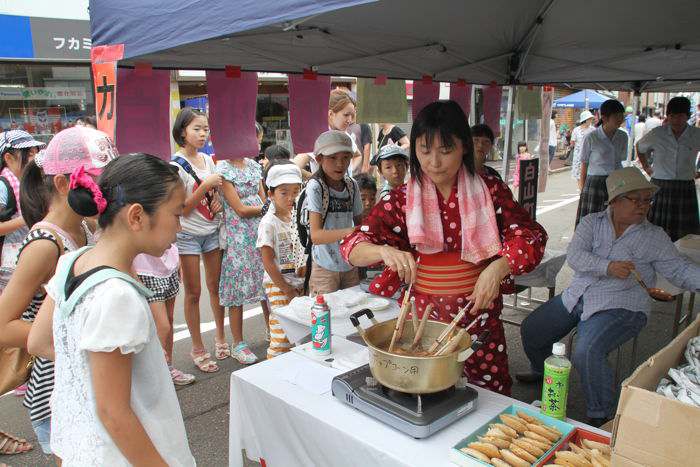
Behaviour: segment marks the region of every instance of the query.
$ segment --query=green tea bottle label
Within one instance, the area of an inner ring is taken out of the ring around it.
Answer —
[[[543,414],[562,420],[566,418],[566,409],[568,393],[569,378],[570,368],[564,368],[545,363],[542,399],[542,405],[541,410]]]

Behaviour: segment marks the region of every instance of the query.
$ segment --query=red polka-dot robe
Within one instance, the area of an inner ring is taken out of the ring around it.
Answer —
[[[528,272],[534,269],[542,259],[547,239],[546,231],[513,199],[511,191],[504,183],[494,176],[481,174],[491,194],[503,249],[495,256],[485,261],[485,265],[502,256],[506,257],[512,273],[501,283],[501,293],[512,293],[514,288],[512,276]],[[502,309],[502,298],[500,294],[485,310],[466,315],[459,325],[463,327],[474,321],[476,315],[487,313],[488,318],[469,330],[473,339],[487,328],[491,333],[485,345],[468,359],[465,368],[465,375],[472,383],[506,395],[510,394],[512,383],[508,368],[508,360],[503,325],[500,317]],[[380,245],[386,244],[418,255],[408,240],[405,214],[406,204],[405,186],[395,189],[381,199],[359,227],[341,242],[341,253],[347,261],[351,250],[359,243],[368,241]],[[444,238],[444,251],[458,251],[461,246],[461,227],[456,184],[447,200],[437,191]],[[459,308],[465,304],[467,294],[451,295],[428,295],[418,292],[413,288],[412,293],[420,317],[429,303],[434,304],[431,318],[450,323]],[[377,295],[392,296],[403,286],[396,273],[387,268],[371,284],[370,291]]]

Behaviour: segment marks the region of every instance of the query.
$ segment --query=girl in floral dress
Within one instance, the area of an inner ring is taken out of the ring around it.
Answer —
[[[262,182],[262,167],[252,159],[241,159],[220,161],[217,165],[217,172],[223,176],[224,182],[222,189],[224,215],[220,243],[224,252],[219,289],[219,295],[222,306],[230,307],[230,325],[233,338],[233,347],[232,356],[244,365],[254,363],[257,359],[243,339],[243,304],[259,300],[265,308],[263,284],[264,271],[259,250],[256,247],[257,232],[261,216],[261,211],[265,198]]]

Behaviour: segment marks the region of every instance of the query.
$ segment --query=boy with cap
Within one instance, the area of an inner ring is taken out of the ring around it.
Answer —
[[[292,345],[288,340],[276,317],[275,310],[288,304],[295,297],[301,294],[303,283],[303,274],[297,274],[297,265],[303,252],[298,237],[296,226],[292,216],[292,209],[301,189],[302,177],[300,169],[291,162],[279,163],[271,167],[264,182],[268,189],[268,195],[272,202],[270,208],[260,221],[256,246],[260,249],[265,273],[263,281],[266,296],[270,305],[269,327],[270,331],[270,343],[267,353],[268,359],[289,351]]]
[[[629,167],[612,171],[606,179],[609,202],[606,210],[590,214],[582,218],[567,251],[567,260],[575,274],[569,287],[530,314],[522,323],[521,332],[522,342],[532,368],[532,373],[515,375],[520,382],[533,383],[542,381],[544,360],[550,355],[552,345],[577,327],[577,341],[572,353],[572,362],[581,377],[590,425],[600,426],[614,415],[615,399],[614,374],[607,361],[608,354],[638,334],[646,324],[651,308],[650,299],[647,293],[632,276],[633,271],[637,272],[649,286],[653,287],[658,273],[680,288],[692,291],[700,290],[700,266],[680,254],[664,230],[650,223],[646,218],[658,187],[647,180],[637,168]]]
[[[369,163],[372,165],[377,166],[380,173],[386,180],[378,199],[380,199],[395,188],[401,186],[405,183],[405,179],[408,169],[409,155],[407,150],[395,144],[389,144],[382,147]]]

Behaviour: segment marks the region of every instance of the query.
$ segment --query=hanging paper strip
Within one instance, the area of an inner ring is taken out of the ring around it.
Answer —
[[[142,152],[155,155],[165,160],[170,160],[170,70],[151,70],[147,74],[142,70],[119,68],[117,72],[117,80],[119,84],[119,97],[117,101],[117,111],[119,115],[119,122],[116,128],[116,145],[121,154],[136,152]]]
[[[429,80],[416,80],[413,84],[413,90],[412,113],[413,120],[415,120],[418,113],[427,105],[439,99],[440,89],[440,83]]]
[[[96,46],[91,49],[91,58],[94,88],[96,117],[98,129],[104,132],[115,142],[115,133],[117,109],[116,108],[116,84],[117,75],[116,71],[117,63],[123,56],[124,48],[123,44],[107,46]]]
[[[256,72],[241,72],[239,77],[234,73],[223,71],[206,70],[209,110],[209,122],[211,133],[211,139],[217,160],[232,159],[247,157],[253,158],[259,154],[259,148],[256,136],[255,121],[257,106],[257,93],[258,85]]]
[[[466,84],[464,81],[460,80],[460,82],[454,83],[450,83],[450,99],[458,103],[462,108],[467,117],[469,117],[471,110],[471,102],[472,84]]]
[[[538,119],[541,117],[542,111],[541,88],[536,86],[519,86],[516,95],[516,109],[518,118],[534,118]]]
[[[483,106],[484,110],[484,123],[490,127],[496,137],[500,136],[500,120],[501,108],[502,86],[493,85],[486,86],[483,90],[483,98],[484,102]]]
[[[295,154],[312,152],[316,138],[322,133],[328,130],[328,104],[331,84],[329,76],[315,76],[315,79],[309,79],[300,74],[288,74],[289,86],[289,105],[291,138]]]
[[[406,96],[406,85],[405,80],[400,80],[388,79],[382,84],[376,84],[375,79],[359,78],[357,82],[357,95],[358,99],[357,120],[358,123],[403,123],[408,121],[408,106]]]
[[[169,117],[170,115],[169,127],[172,128],[177,117],[181,109],[180,100],[179,86],[174,73],[171,73],[170,88],[170,110]],[[172,131],[170,134],[170,151],[172,155],[177,151],[179,147],[175,141],[172,137]]]

